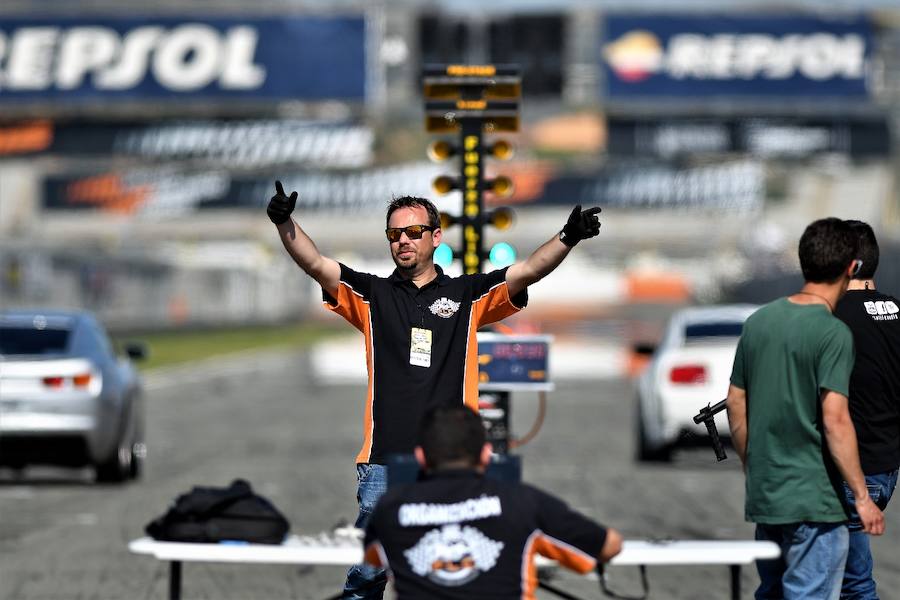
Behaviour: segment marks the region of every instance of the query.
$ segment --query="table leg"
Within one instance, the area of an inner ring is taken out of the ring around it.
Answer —
[[[174,560],[170,562],[169,596],[170,600],[180,600],[181,596],[181,577],[182,565],[181,561]]]
[[[732,600],[740,600],[741,569],[741,565],[730,565],[731,585],[731,594]]]

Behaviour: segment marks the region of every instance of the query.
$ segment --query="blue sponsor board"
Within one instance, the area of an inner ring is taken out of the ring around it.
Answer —
[[[0,103],[39,101],[189,100],[196,98],[251,100],[361,100],[365,99],[366,61],[365,17],[358,16],[247,19],[211,18],[0,19]]]
[[[541,390],[548,391],[555,387],[549,380],[549,348],[553,337],[548,335],[508,335],[493,333],[478,333],[478,351],[479,391]]]
[[[605,32],[599,55],[605,72],[606,93],[609,98],[705,98],[711,96],[728,96],[766,98],[815,96],[820,97],[858,98],[869,96],[867,81],[874,36],[869,21],[862,17],[832,20],[809,17],[706,17],[654,16],[640,17],[610,16],[605,21]]]

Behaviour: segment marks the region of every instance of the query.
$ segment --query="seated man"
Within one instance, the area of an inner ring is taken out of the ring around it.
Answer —
[[[540,554],[582,574],[593,570],[599,561],[606,562],[621,551],[622,539],[617,530],[605,528],[569,508],[563,501],[527,485],[498,481],[483,477],[491,455],[480,416],[462,404],[433,409],[425,415],[415,456],[426,472],[423,480],[390,488],[377,504],[365,532],[365,559],[374,566],[389,568],[399,598],[533,598],[537,583],[535,555]]]

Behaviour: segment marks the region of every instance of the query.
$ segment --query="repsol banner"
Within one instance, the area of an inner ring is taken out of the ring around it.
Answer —
[[[752,17],[610,16],[605,21],[605,35],[601,50],[608,98],[657,97],[706,98],[710,95],[760,97],[812,96],[863,97],[868,95],[867,79],[873,39],[870,23],[863,18],[825,19],[810,17]]]
[[[362,100],[365,95],[365,22],[363,16],[355,17],[305,17],[254,19],[201,18],[197,19],[148,18],[52,19],[0,19],[0,104],[33,100],[161,99],[178,100],[196,97],[231,98],[247,100],[284,99],[319,100],[333,99]]]

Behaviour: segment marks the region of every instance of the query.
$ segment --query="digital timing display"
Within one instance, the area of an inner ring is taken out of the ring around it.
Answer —
[[[544,335],[505,335],[493,333],[478,333],[479,388],[483,390],[527,389],[544,390],[552,389],[553,384],[549,382],[548,362],[550,344],[553,337]]]

